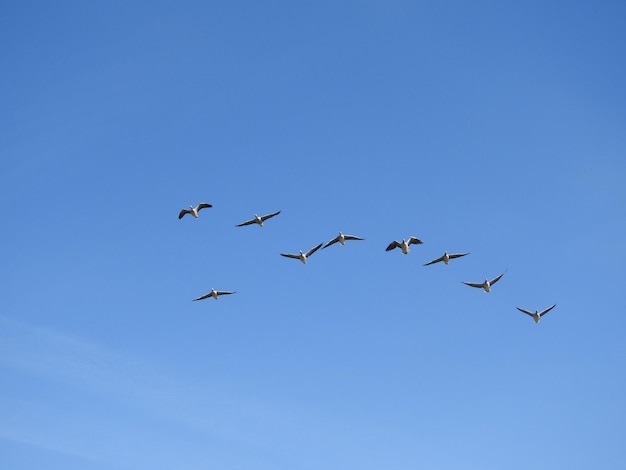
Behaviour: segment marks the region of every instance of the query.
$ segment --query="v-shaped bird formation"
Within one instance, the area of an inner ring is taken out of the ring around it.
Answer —
[[[298,260],[303,264],[307,264],[308,259],[321,248],[325,249],[337,243],[344,247],[346,241],[362,241],[364,238],[339,232],[337,236],[325,243],[319,243],[305,252],[301,250],[297,253],[279,253],[284,257]],[[410,253],[410,246],[423,244],[422,240],[414,236],[410,236],[406,239],[391,241],[385,249],[388,253],[399,247],[402,254],[406,255]],[[462,281],[462,283],[470,287],[481,289],[486,293],[491,292],[492,288],[504,275],[506,271],[491,279],[487,278],[482,282],[470,282]],[[253,218],[235,225],[236,227],[240,227],[257,224],[260,228],[264,226],[264,222],[280,214],[281,210],[261,216],[254,214]],[[451,260],[467,256],[471,253],[449,253],[445,251],[443,255],[428,262],[422,266],[428,266],[440,263],[448,265]],[[179,212],[178,219],[182,219],[187,213],[198,219],[200,210],[206,208],[213,208],[211,204],[202,202],[196,206],[190,205],[188,209],[183,209]],[[530,316],[537,324],[543,316],[554,308],[556,303],[540,311],[536,310],[533,312],[516,306],[519,311]],[[237,292],[231,291],[217,290],[211,287],[211,291],[192,300],[197,301],[212,298],[216,300],[221,296],[233,294]]]

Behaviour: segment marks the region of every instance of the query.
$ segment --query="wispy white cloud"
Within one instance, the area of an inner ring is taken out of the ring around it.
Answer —
[[[109,461],[121,467],[128,465],[134,468],[170,468],[183,462],[185,468],[205,468],[208,461],[218,462],[221,468],[241,468],[254,462],[254,468],[271,468],[277,461],[292,468],[313,469],[306,456],[321,452],[337,453],[338,449],[359,448],[366,442],[389,439],[389,430],[366,429],[335,416],[325,416],[322,410],[281,398],[272,403],[262,403],[250,393],[235,395],[230,386],[213,381],[185,378],[150,361],[60,332],[24,324],[0,316],[0,372],[33,377],[42,384],[55,384],[70,396],[55,400],[25,399],[5,395],[3,402],[11,411],[0,425],[0,436],[95,461]],[[398,436],[398,442],[406,440]]]
[[[108,469],[113,467],[122,469],[133,468],[132,465],[119,461],[115,462],[106,457],[106,446],[86,446],[78,442],[71,430],[71,421],[76,422],[76,417],[68,420],[69,416],[67,411],[62,412],[52,407],[48,407],[29,401],[17,399],[11,397],[1,396],[3,412],[3,418],[0,424],[0,439],[21,444],[55,454],[61,454],[68,457],[72,460],[81,462],[86,466],[92,467],[96,464],[104,464]]]

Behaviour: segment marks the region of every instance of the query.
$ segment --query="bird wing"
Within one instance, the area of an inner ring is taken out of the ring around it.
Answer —
[[[470,253],[459,253],[455,254],[450,254],[448,255],[450,259],[458,258],[464,256],[468,255]]]
[[[233,294],[236,292],[230,291],[217,291],[217,295],[226,295]]]
[[[202,300],[212,296],[212,293],[208,293],[192,300],[195,301]]]
[[[264,221],[277,215],[280,214],[281,211],[278,211],[276,212],[262,216],[261,219],[263,221]]]
[[[339,240],[339,235],[334,238],[326,243],[323,248],[325,248],[334,244],[335,242],[336,244]]]
[[[282,256],[295,259],[299,259],[300,257],[299,255],[295,254],[285,254],[281,253],[281,257]]]
[[[314,253],[321,247],[322,247],[323,243],[320,243],[320,244],[309,250],[306,254],[307,258],[308,257]]]
[[[473,283],[462,281],[465,284],[469,286],[479,288],[483,288],[483,284],[481,283]]]
[[[415,237],[411,236],[408,241],[407,243],[408,245],[415,244],[423,244],[423,242],[419,239]]]
[[[186,209],[182,209],[184,210],[181,210],[178,216],[178,219],[180,219],[185,215],[189,213],[191,213],[191,211]]]
[[[504,274],[503,272],[502,274],[501,274],[495,278],[488,282],[492,285],[496,283]]]
[[[400,246],[400,244],[399,242],[394,240],[387,246],[386,251],[390,251]]]
[[[517,309],[523,313],[524,313],[532,317],[534,317],[534,314],[531,312],[522,308],[516,307]]]
[[[344,238],[347,240],[363,240],[365,239],[352,235],[345,235],[344,233]]]
[[[551,310],[557,305],[555,304],[547,308],[541,312],[539,314],[540,318],[541,317],[547,313]]]
[[[423,265],[426,266],[430,265],[443,261],[444,257],[445,256],[442,256],[429,262]]]
[[[245,225],[250,225],[256,222],[256,220],[255,219],[251,219],[249,220],[244,222],[240,224],[236,225],[236,227],[247,226]]]
[[[206,203],[201,203],[197,206],[196,210],[198,210],[198,211],[204,208],[209,208],[214,207],[210,204]]]

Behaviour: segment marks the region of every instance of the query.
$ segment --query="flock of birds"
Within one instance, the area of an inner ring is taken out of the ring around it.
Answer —
[[[357,240],[365,240],[357,236],[344,234],[340,231],[338,235],[326,243],[321,243],[317,245],[305,252],[300,249],[298,254],[288,253],[280,253],[283,257],[300,260],[303,264],[307,263],[308,258],[321,248],[324,249],[336,243],[344,245],[346,241]],[[410,253],[410,246],[414,244],[418,245],[424,243],[419,238],[412,236],[407,239],[403,239],[400,241],[394,240],[386,247],[386,251],[392,251],[398,247],[404,255]],[[462,281],[466,286],[483,289],[486,294],[490,292],[493,285],[497,283],[505,273],[504,272],[490,280],[487,278],[481,283],[468,282]],[[256,224],[262,227],[265,221],[280,214],[281,210],[261,216],[254,214],[253,218],[236,225],[236,227],[241,227]],[[424,266],[432,265],[441,262],[448,266],[450,260],[466,256],[470,253],[450,253],[444,252],[443,255],[424,264]],[[190,205],[188,209],[182,209],[179,214],[179,220],[188,214],[197,219],[201,209],[214,207],[210,204],[206,203],[200,203],[196,206]],[[542,317],[556,306],[556,303],[544,309],[532,311],[518,307],[516,307],[519,311],[533,318],[535,323],[539,323]],[[216,290],[212,288],[211,291],[197,298],[193,299],[195,301],[203,300],[211,297],[217,300],[219,296],[235,294],[237,292],[231,291]]]

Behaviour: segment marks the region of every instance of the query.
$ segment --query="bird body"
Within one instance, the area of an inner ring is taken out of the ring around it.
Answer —
[[[213,297],[216,301],[220,295],[228,295],[236,293],[237,292],[229,291],[218,291],[212,288],[210,292],[199,297],[195,299],[192,300],[196,301],[201,300],[211,297]]]
[[[445,253],[440,257],[429,262],[423,265],[426,266],[431,265],[439,262],[443,262],[447,266],[450,260],[468,255],[470,253],[462,253],[448,254],[447,252],[443,252]]]
[[[518,310],[532,317],[534,321],[536,324],[540,322],[541,317],[547,313],[551,310],[557,305],[553,303],[553,305],[541,311],[534,310],[536,312],[532,312],[522,308],[516,307]]]
[[[206,208],[211,208],[212,206],[211,204],[205,203],[201,203],[194,207],[190,204],[190,209],[182,209],[179,214],[178,218],[181,219],[187,214],[191,214],[194,218],[198,219],[198,213],[201,209]]]
[[[462,282],[465,284],[472,287],[478,288],[482,288],[486,293],[490,292],[491,288],[504,274],[503,272],[502,274],[501,274],[495,278],[490,280],[486,279],[483,283],[478,283]]]
[[[414,244],[424,244],[421,240],[415,237],[411,236],[408,240],[403,239],[399,242],[395,240],[393,241],[387,246],[386,251],[390,251],[394,249],[399,247],[403,254],[408,254],[410,251],[409,245]]]
[[[255,213],[253,218],[244,222],[235,226],[239,227],[253,224],[257,224],[262,227],[264,221],[277,215],[282,211],[276,211],[278,212],[271,213],[263,216],[259,216]]]
[[[294,259],[298,259],[304,264],[308,263],[307,262],[308,257],[310,256],[318,250],[323,244],[324,243],[320,243],[320,244],[312,248],[304,254],[301,249],[300,251],[299,249],[299,254],[285,254],[281,253],[281,257],[282,256]]]
[[[338,232],[340,233],[334,238],[328,242],[322,248],[326,248],[338,242],[343,246],[344,245],[346,240],[362,240],[364,239],[356,236],[343,234],[342,232]]]

